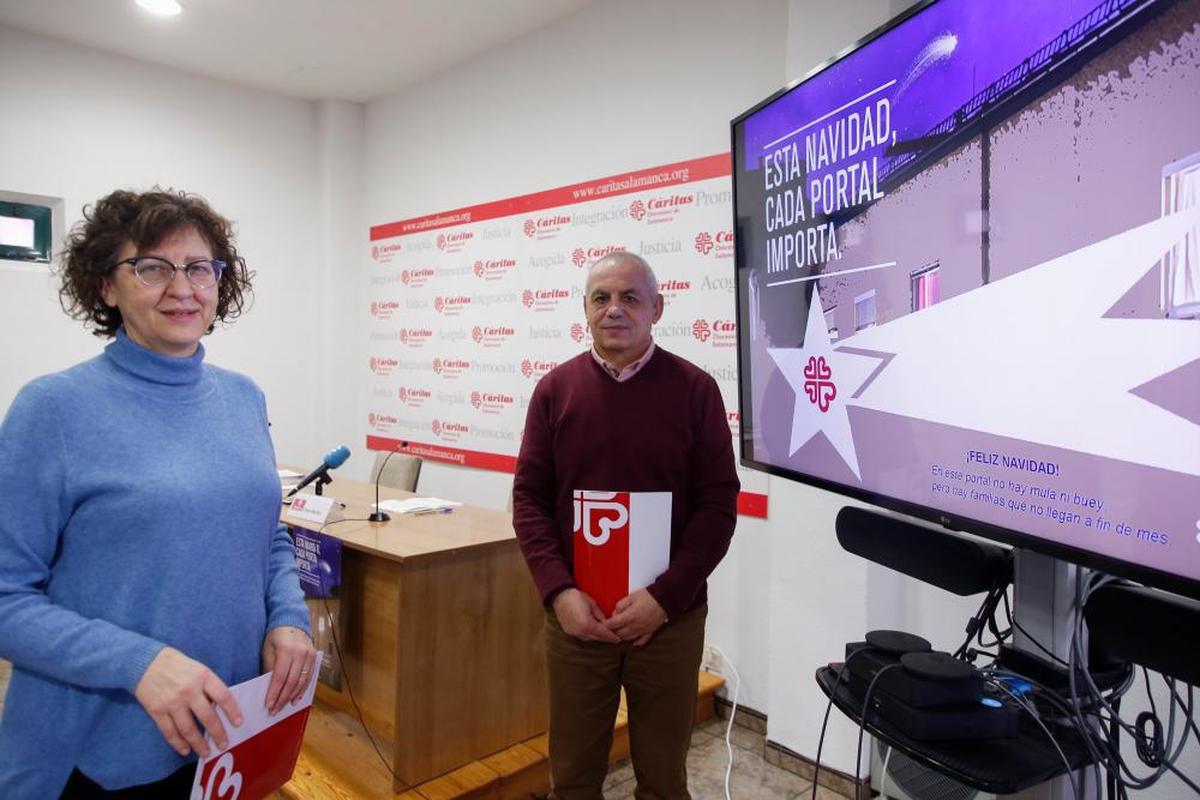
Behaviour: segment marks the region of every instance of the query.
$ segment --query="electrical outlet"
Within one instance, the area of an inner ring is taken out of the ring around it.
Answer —
[[[705,645],[703,652],[701,669],[706,672],[717,674],[723,674],[723,665],[721,657],[715,647],[709,645]]]

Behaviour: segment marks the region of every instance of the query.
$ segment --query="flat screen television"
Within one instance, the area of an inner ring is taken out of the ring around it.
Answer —
[[[747,466],[1200,598],[1200,0],[938,0],[919,4],[803,79],[732,121],[742,462]]]

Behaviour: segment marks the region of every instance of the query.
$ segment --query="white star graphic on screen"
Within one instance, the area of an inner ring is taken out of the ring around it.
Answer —
[[[823,434],[860,481],[861,473],[847,412],[847,401],[861,386],[878,364],[878,359],[835,351],[830,341],[818,292],[814,289],[809,308],[803,348],[769,348],[769,353],[796,394],[789,452],[793,454],[819,433]]]
[[[1106,318],[1105,312],[1190,230],[1200,225],[1200,206],[1149,222],[921,310],[856,333],[844,345],[897,355],[853,402],[858,407],[1189,474],[1200,475],[1200,426],[1143,398],[1131,390],[1197,359],[1200,354],[1200,327],[1195,320]]]

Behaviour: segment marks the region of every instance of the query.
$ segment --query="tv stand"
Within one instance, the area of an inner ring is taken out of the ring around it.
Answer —
[[[982,740],[917,741],[908,737],[887,721],[869,715],[864,727],[867,732],[921,764],[974,788],[997,794],[1010,794],[1034,787],[1068,772],[1062,758],[1044,732],[1028,715],[1022,713],[1018,735],[1013,737]],[[838,682],[839,670],[824,666],[816,671],[816,681],[835,706],[857,724],[860,720],[864,698],[854,693],[845,681]],[[1065,726],[1055,727],[1047,723],[1072,768],[1079,769],[1091,763],[1091,758],[1084,743],[1072,728]]]

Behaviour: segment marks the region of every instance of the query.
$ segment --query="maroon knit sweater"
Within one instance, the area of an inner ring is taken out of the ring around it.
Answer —
[[[706,579],[726,553],[735,525],[738,484],[724,405],[714,379],[696,366],[658,347],[649,362],[632,378],[619,384],[586,352],[560,365],[541,379],[531,396],[513,487],[514,529],[544,604],[549,604],[558,592],[573,585],[572,489],[673,492],[670,567],[647,588],[671,619],[706,602]]]

